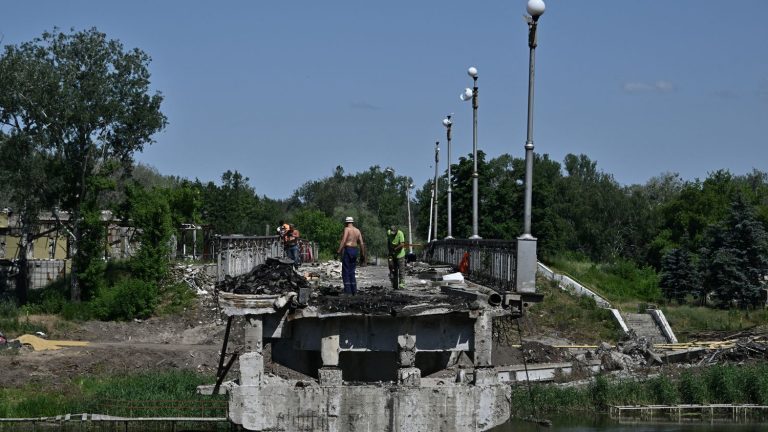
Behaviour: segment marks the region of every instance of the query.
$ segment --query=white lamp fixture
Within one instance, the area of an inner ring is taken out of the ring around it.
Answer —
[[[546,8],[545,4],[543,0],[529,0],[527,3],[527,10],[528,14],[534,18],[538,18],[544,13]]]

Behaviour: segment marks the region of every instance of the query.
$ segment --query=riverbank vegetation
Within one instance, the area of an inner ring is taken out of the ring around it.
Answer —
[[[648,379],[616,378],[600,375],[588,384],[582,386],[545,384],[533,384],[530,393],[525,385],[514,387],[512,397],[513,415],[523,417],[530,415],[583,412],[590,413],[605,413],[610,406],[629,405],[720,404],[753,404],[764,405],[768,404],[768,365],[763,363],[746,365],[718,365],[700,369],[694,368],[675,373],[667,372]]]
[[[147,417],[226,417],[226,395],[207,396],[195,394],[196,386],[212,383],[216,378],[182,370],[167,370],[169,371],[119,376],[99,376],[81,377],[63,386],[56,392],[46,391],[44,384],[31,385],[21,388],[0,388],[0,418],[24,418],[52,416],[68,413],[97,413],[118,416]]]

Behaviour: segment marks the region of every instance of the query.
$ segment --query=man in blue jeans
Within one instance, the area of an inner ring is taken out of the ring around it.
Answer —
[[[285,253],[288,258],[294,261],[294,268],[298,269],[301,263],[301,260],[299,250],[299,241],[300,235],[299,230],[295,228],[292,224],[289,224],[287,229],[283,235],[283,238]]]
[[[362,263],[365,263],[365,246],[362,234],[359,229],[354,226],[354,220],[351,216],[345,217],[345,226],[337,253],[342,259],[342,277],[344,285],[344,292],[353,295],[357,293],[356,277],[355,276],[356,262],[359,254]]]

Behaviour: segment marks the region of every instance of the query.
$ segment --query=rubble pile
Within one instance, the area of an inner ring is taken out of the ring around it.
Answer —
[[[301,275],[294,271],[292,260],[273,258],[268,258],[265,263],[254,268],[251,272],[235,277],[228,277],[217,285],[218,290],[239,294],[254,294],[265,295],[283,294],[290,292],[298,292],[300,288],[305,288],[309,287],[308,281]]]
[[[580,361],[596,359],[600,360],[602,369],[607,371],[616,370],[622,370],[626,371],[656,365],[661,365],[663,361],[661,356],[653,350],[653,344],[644,337],[637,337],[634,332],[630,331],[629,337],[615,346],[603,342],[595,349],[576,356],[576,360]]]
[[[768,359],[768,342],[749,338],[744,338],[734,341],[729,341],[716,348],[711,354],[707,354],[698,364],[714,364],[724,362],[741,362],[749,360],[763,360]]]
[[[438,307],[446,307],[460,309],[469,307],[467,299],[447,296],[415,296],[404,292],[394,291],[385,287],[372,286],[363,291],[359,291],[357,295],[343,295],[335,288],[330,286],[320,288],[321,295],[310,303],[324,313],[338,313],[349,312],[373,315],[407,316]]]
[[[329,278],[341,278],[342,263],[339,261],[332,260],[317,264],[317,272]]]
[[[568,361],[570,356],[562,350],[536,341],[526,341],[521,346],[522,354],[524,355],[527,362],[536,363],[557,363],[559,362]]]
[[[213,294],[215,285],[213,276],[206,272],[204,267],[180,264],[175,266],[170,269],[170,277],[172,281],[184,283],[196,292],[197,296],[203,296]]]
[[[641,359],[646,361],[649,363],[661,364],[662,362],[661,358],[653,349],[653,345],[650,341],[643,337],[637,337],[634,332],[630,329],[630,338],[618,344],[618,348],[621,353],[632,357],[642,364]]]

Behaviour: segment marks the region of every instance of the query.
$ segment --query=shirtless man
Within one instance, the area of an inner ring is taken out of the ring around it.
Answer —
[[[342,258],[342,277],[344,285],[344,292],[353,295],[357,293],[357,289],[355,273],[356,261],[359,254],[364,261],[365,254],[365,247],[362,234],[359,229],[354,226],[354,219],[349,216],[345,218],[345,226],[337,252]]]

